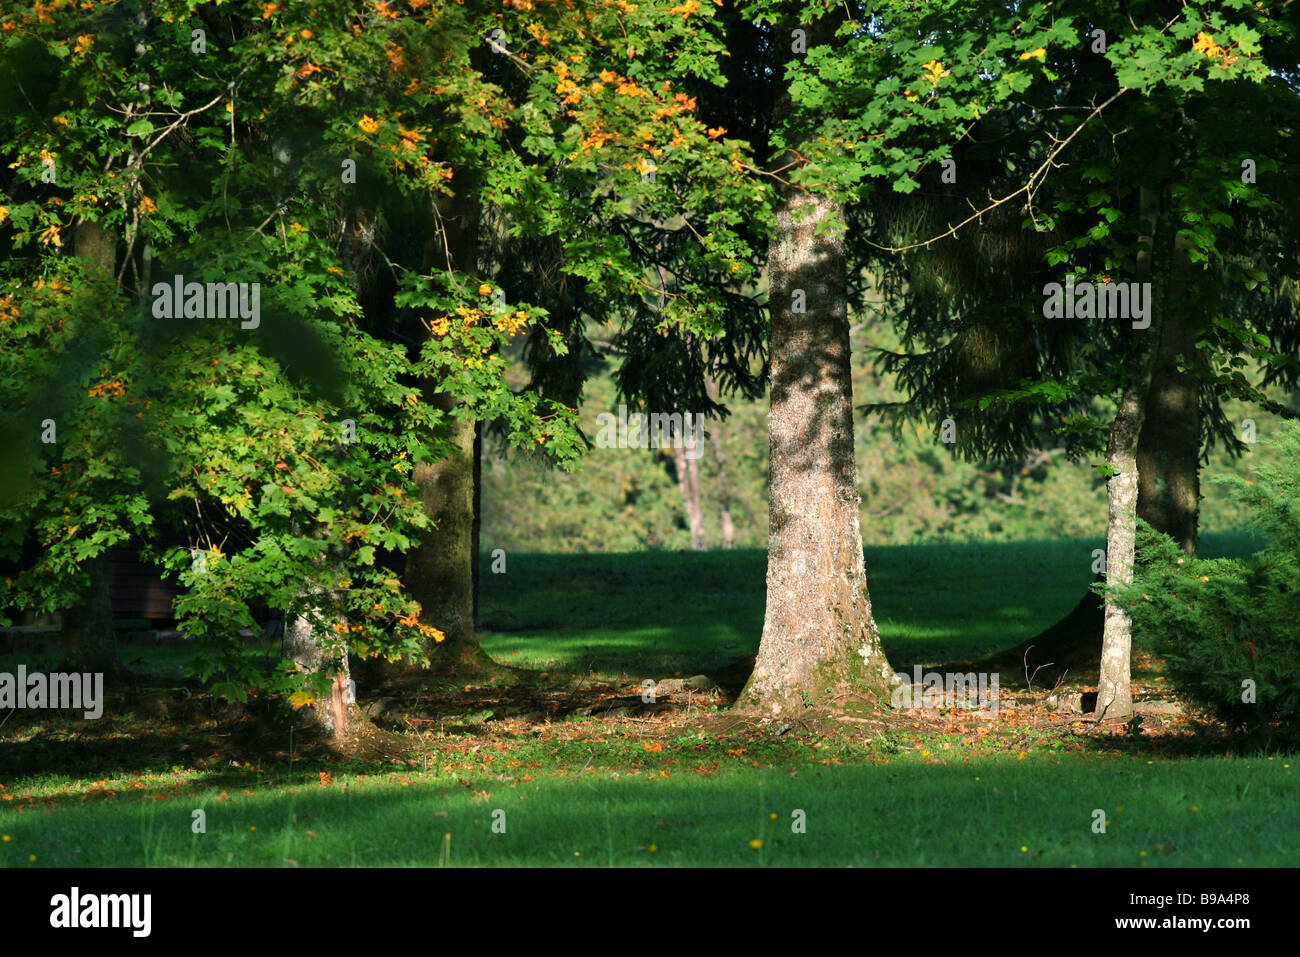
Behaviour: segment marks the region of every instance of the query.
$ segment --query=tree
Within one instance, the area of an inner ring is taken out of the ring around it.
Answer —
[[[853,451],[852,406],[847,314],[848,272],[843,243],[846,201],[867,199],[878,180],[892,181],[895,189],[909,192],[922,159],[902,146],[909,136],[930,136],[935,155],[942,155],[974,105],[976,115],[1027,81],[1012,69],[998,91],[981,99],[975,77],[988,59],[1028,40],[1016,34],[977,52],[961,45],[957,61],[945,71],[942,48],[917,39],[935,35],[929,14],[888,2],[855,10],[863,21],[850,20],[838,9],[802,9],[803,22],[776,4],[756,8],[761,20],[782,26],[775,34],[792,38],[786,69],[787,89],[779,102],[772,165],[777,170],[776,225],[768,255],[772,333],[770,541],[765,624],[754,671],[738,703],[741,708],[774,715],[798,714],[801,708],[853,694],[880,700],[892,677],[871,612],[861,542],[856,462]],[[924,100],[899,78],[918,68],[933,96]],[[1038,12],[1020,22],[1025,37],[1036,38]],[[944,77],[955,75],[942,97],[933,94]],[[1040,35],[1051,38],[1064,28],[1050,25]],[[882,69],[883,49],[894,55]]]
[[[393,49],[381,16],[351,22],[342,3],[308,26],[265,4],[200,10],[196,22],[183,2],[127,22],[114,11],[6,14],[2,148],[15,161],[0,204],[0,224],[13,244],[4,265],[4,433],[19,453],[3,488],[8,548],[33,532],[48,546],[38,560],[5,584],[6,604],[53,609],[76,602],[94,560],[113,544],[151,532],[152,512],[188,522],[191,547],[163,555],[184,589],[176,608],[182,626],[201,641],[197,674],[234,699],[256,689],[295,696],[296,705],[337,696],[352,656],[422,657],[441,634],[379,554],[403,551],[428,524],[420,503],[405,494],[402,476],[449,453],[448,414],[413,391],[412,382],[434,383],[475,416],[505,417],[513,442],[548,441],[560,457],[577,452],[568,410],[508,391],[496,349],[530,322],[525,308],[497,318],[481,306],[476,277],[461,275],[447,287],[399,269],[398,308],[434,315],[430,336],[413,352],[360,329],[356,284],[339,268],[362,257],[337,257],[324,237],[358,232],[345,187],[360,174],[427,197],[446,185],[418,127],[378,121],[352,99],[392,105],[410,89],[359,91]],[[79,218],[125,236],[115,285],[66,254],[60,234]],[[248,661],[239,636],[260,604],[283,610],[290,621],[288,658],[271,673]],[[223,322],[176,323],[203,317],[205,283],[208,308],[230,283],[240,307],[260,301],[247,316],[218,298]],[[459,89],[426,91],[432,110],[464,107]],[[65,442],[41,448],[39,420],[54,414]],[[34,49],[61,49],[78,69],[66,72],[53,54],[16,68]],[[184,287],[185,316],[172,310],[172,277]],[[310,79],[328,68],[351,78],[335,86]],[[194,60],[220,47],[211,72],[194,72]],[[425,51],[436,58],[439,33],[429,29]],[[149,280],[154,267],[167,278],[162,292]]]
[[[1262,78],[1256,35],[1248,27],[1190,10],[1179,24],[1151,23],[1104,52],[1068,45],[1045,58],[1052,68],[1012,113],[1019,127],[1056,123],[1054,143],[1070,145],[1075,168],[1053,174],[1050,182],[1007,193],[1009,199],[1025,192],[1038,236],[1018,239],[1006,207],[951,206],[948,223],[980,220],[969,240],[930,247],[942,237],[898,240],[888,245],[913,246],[907,298],[909,333],[933,346],[927,355],[887,357],[911,388],[913,411],[933,419],[956,409],[966,409],[958,449],[968,455],[1019,456],[1048,426],[1064,426],[1075,455],[1093,450],[1095,437],[1110,434],[1110,456],[1129,444],[1127,430],[1153,402],[1157,414],[1141,429],[1135,459],[1142,464],[1138,510],[1193,547],[1196,517],[1196,470],[1201,444],[1220,436],[1233,448],[1242,448],[1218,409],[1221,396],[1245,394],[1240,379],[1231,385],[1212,371],[1209,345],[1240,349],[1243,339],[1206,333],[1222,323],[1205,303],[1240,312],[1248,300],[1231,261],[1269,260],[1271,252],[1239,246],[1236,237],[1214,239],[1204,224],[1230,220],[1221,207],[1246,197],[1249,217],[1272,221],[1278,209],[1233,188],[1240,168],[1225,168],[1220,147],[1195,134],[1223,104],[1249,102],[1268,113],[1283,84],[1274,80],[1275,93],[1259,92],[1255,83],[1215,83],[1204,89],[1203,75],[1219,81]],[[1158,233],[1169,240],[1145,244],[1163,280],[1155,284],[1165,337],[1116,337],[1114,320],[1083,323],[1062,335],[1031,319],[1037,289],[1051,277],[1042,266],[1066,264],[1096,284],[1109,282],[1118,269],[1131,273],[1139,237],[1125,225],[1138,219],[1136,182],[1164,197]],[[1095,660],[1102,640],[1102,602],[1090,594],[1062,623],[1005,654],[1019,666],[1022,655],[1059,664]],[[1155,385],[1135,396],[1142,408],[1126,407],[1106,431],[1098,430],[1088,407],[1097,395],[1115,395],[1125,384],[1106,371],[1119,363],[1138,375],[1147,363],[1133,358],[1150,346],[1155,349]],[[1001,196],[1007,175],[1000,161],[990,173],[980,151],[1007,138],[991,117],[960,163],[965,183]],[[1070,132],[1079,118],[1098,114],[1100,104],[1126,134],[1120,138],[1095,126]],[[1015,150],[1017,168],[1036,163],[1028,140]],[[1276,155],[1277,146],[1252,140],[1245,152]],[[1214,260],[1214,269],[1197,275],[1188,268],[1194,260]],[[1178,142],[1183,153],[1160,155],[1160,143]],[[1147,98],[1122,97],[1131,86],[1147,93]],[[1112,468],[1111,493],[1132,476],[1116,477]],[[941,221],[913,230],[938,233]],[[924,297],[929,285],[949,295]],[[1279,328],[1260,327],[1280,342]]]
[[[786,190],[777,214],[777,230],[769,256],[769,280],[772,300],[771,463],[767,598],[763,633],[754,668],[738,706],[782,716],[797,712],[812,699],[850,691],[882,693],[890,675],[868,596],[860,529],[856,462],[853,445],[850,361],[842,240],[834,232],[843,211],[835,201],[794,188]]]

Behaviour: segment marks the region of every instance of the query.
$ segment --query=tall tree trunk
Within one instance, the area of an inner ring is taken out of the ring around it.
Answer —
[[[1111,429],[1106,461],[1114,473],[1107,480],[1108,510],[1106,557],[1107,583],[1126,584],[1132,582],[1138,490],[1137,444],[1146,409],[1146,391],[1150,384],[1151,346],[1139,346],[1130,368],[1129,381],[1123,393]],[[1123,607],[1109,598],[1104,603],[1103,636],[1097,699],[1095,713],[1097,717],[1111,719],[1128,717],[1132,712],[1130,677],[1131,618]],[[1157,325],[1153,319],[1152,328],[1138,334],[1150,337]]]
[[[845,259],[842,238],[837,232],[816,233],[816,226],[842,222],[842,207],[825,197],[789,189],[778,212],[776,233],[769,251],[771,330],[770,451],[770,517],[765,620],[754,670],[737,704],[740,709],[776,716],[795,716],[807,706],[850,694],[881,697],[886,693],[891,672],[883,653],[868,594],[859,519],[860,504],[854,441]],[[806,311],[794,312],[796,289],[806,294]]]
[[[482,510],[482,462],[484,423],[477,420],[475,427],[472,482],[473,486],[472,508],[473,512],[471,547],[472,588],[473,592],[472,621],[476,628],[479,620],[479,598],[481,571],[480,566]]]
[[[679,486],[682,493],[684,509],[690,533],[692,550],[699,551],[707,550],[707,546],[701,497],[698,457],[693,458],[687,455],[687,449],[674,444],[673,455]],[[699,437],[696,437],[694,451],[699,450]]]
[[[1157,530],[1176,539],[1190,556],[1195,551],[1199,517],[1200,417],[1195,376],[1177,371],[1174,355],[1192,356],[1195,336],[1180,297],[1170,297],[1161,349],[1153,373],[1147,414],[1137,445],[1138,492],[1137,515]],[[1023,662],[1031,672],[1043,665],[1042,678],[1050,683],[1054,675],[1067,668],[1089,665],[1097,660],[1101,646],[1104,620],[1103,601],[1089,588],[1068,614],[1045,630],[997,656],[1019,669]],[[1105,581],[1105,575],[1098,575],[1095,581]]]
[[[1187,299],[1187,256],[1184,243],[1176,239],[1173,244],[1169,294],[1164,298],[1166,313],[1158,352],[1155,363],[1146,419],[1138,442],[1137,465],[1139,476],[1138,515],[1153,527],[1175,539],[1189,556],[1194,554],[1198,535],[1201,436],[1200,383],[1192,368],[1196,361],[1196,342],[1203,324],[1196,318],[1195,305]],[[1179,370],[1180,358],[1187,371]]]
[[[1175,239],[1171,248],[1157,254],[1172,254],[1169,293],[1161,298],[1164,305],[1163,328],[1152,373],[1146,416],[1138,439],[1136,457],[1138,477],[1137,515],[1155,529],[1175,539],[1189,555],[1195,554],[1199,517],[1199,473],[1202,444],[1198,381],[1192,371],[1179,371],[1179,356],[1195,364],[1195,344],[1201,324],[1186,294],[1188,261],[1183,241]],[[1066,617],[1017,646],[998,655],[1019,669],[1022,663],[1031,671],[1043,665],[1042,677],[1049,683],[1063,669],[1089,665],[1097,660],[1102,644],[1105,608],[1099,596],[1089,588]]]
[[[721,431],[721,422],[715,424],[711,437],[714,461],[717,468],[717,495],[719,511],[719,519],[724,549],[735,548],[735,531],[730,509],[730,496],[728,475]]]
[[[893,675],[883,652],[868,593],[860,525],[860,504],[855,453],[843,207],[832,199],[784,185],[768,256],[771,326],[769,535],[765,619],[755,667],[737,703],[739,710],[772,716],[796,717],[807,705],[836,703],[852,696],[882,699]],[[831,41],[844,13],[835,11],[807,27],[808,49]],[[783,92],[774,112],[777,127],[793,109],[788,90]],[[802,161],[793,150],[779,157],[777,165],[790,170]]]
[[[444,643],[430,642],[426,649],[435,672],[492,671],[498,668],[478,644],[475,632],[475,568],[478,556],[475,550],[475,420],[449,418],[458,401],[440,390],[442,382],[423,382],[425,400],[446,413],[453,451],[441,461],[417,464],[412,475],[419,492],[425,513],[434,525],[423,533],[416,547],[407,556],[406,577],[411,596],[421,604],[420,620],[446,634]],[[467,183],[454,197],[440,198],[437,220],[443,228],[431,236],[426,247],[426,265],[430,271],[455,271],[472,274],[477,265],[477,238],[480,210]]]
[[[64,610],[62,617],[60,668],[65,671],[96,672],[111,672],[119,668],[115,635],[112,624],[111,581],[111,564],[107,552],[85,559],[82,565],[90,577],[89,587],[82,597],[82,606]],[[109,278],[113,277],[116,264],[116,237],[98,222],[83,220],[76,227],[74,234],[74,255]]]
[[[719,515],[719,523],[724,549],[730,549],[735,547],[735,531],[730,509],[731,502],[729,481],[722,432],[722,420],[718,419],[710,431],[710,438],[714,462],[717,470],[716,493]],[[710,374],[706,382],[706,387],[711,397],[716,401],[719,395],[718,385]]]
[[[1152,224],[1150,242],[1139,258],[1138,279],[1153,276],[1150,327],[1132,332],[1137,336],[1130,359],[1128,375],[1111,429],[1106,459],[1112,472],[1107,481],[1108,507],[1106,574],[1108,584],[1130,584],[1133,574],[1139,478],[1137,460],[1138,441],[1145,421],[1156,357],[1160,354],[1169,283],[1173,233],[1170,222],[1172,212],[1153,188],[1141,187],[1141,217]],[[1104,607],[1103,637],[1095,715],[1098,720],[1122,719],[1132,714],[1131,671],[1131,618],[1125,608],[1107,596]],[[1152,270],[1152,249],[1158,254],[1160,268]]]

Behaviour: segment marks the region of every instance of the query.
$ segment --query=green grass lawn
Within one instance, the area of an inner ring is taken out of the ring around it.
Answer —
[[[632,673],[701,670],[756,651],[762,628],[765,590],[765,551],[744,550],[700,552],[650,552],[610,555],[509,555],[506,575],[492,575],[486,559],[481,566],[480,631],[484,647],[498,660],[521,667]],[[972,658],[1019,644],[1070,611],[1092,580],[1093,549],[1104,546],[1102,541],[1064,540],[982,544],[889,546],[866,548],[868,586],[887,655],[896,667]],[[1253,550],[1248,535],[1204,535],[1198,553],[1206,557],[1243,555]]]
[[[1292,865],[1300,848],[1300,798],[1294,753],[1236,749],[1175,724],[1166,735],[1093,735],[1005,711],[993,722],[957,718],[926,724],[828,725],[781,735],[750,729],[731,731],[706,709],[656,720],[571,717],[547,722],[514,718],[442,731],[434,724],[414,725],[409,755],[371,761],[293,761],[291,751],[265,751],[241,761],[178,759],[167,743],[179,737],[207,751],[206,728],[107,714],[93,743],[77,738],[86,728],[62,717],[0,728],[0,866],[273,866],[750,865],[1237,866]],[[511,555],[508,575],[483,577],[485,646],[501,661],[555,673],[658,674],[661,670],[704,671],[754,650],[762,621],[762,554],[740,551],[602,556]],[[1089,579],[1092,542],[876,548],[867,553],[872,596],[894,665],[981,654],[1020,641],[1070,608]],[[1209,539],[1206,552],[1239,553],[1246,539]],[[6,771],[5,753],[23,755],[24,774]],[[198,809],[206,815],[204,833],[192,830]]]
[[[468,787],[437,773],[337,775],[328,787],[308,777],[293,785],[244,783],[252,793],[190,779],[184,795],[161,799],[73,798],[19,814],[0,814],[0,866],[205,866],[658,865],[1205,866],[1291,866],[1296,858],[1300,797],[1291,760],[1282,757],[1159,759],[1135,756],[1039,754],[930,765],[913,755],[873,764],[863,754],[861,763],[824,766],[814,762],[663,777],[591,768],[525,781],[478,777]],[[206,812],[206,834],[191,831],[196,809]],[[1106,833],[1092,832],[1097,809],[1107,815]],[[806,833],[791,830],[796,810],[804,811]],[[504,822],[505,833],[492,833],[493,819]]]

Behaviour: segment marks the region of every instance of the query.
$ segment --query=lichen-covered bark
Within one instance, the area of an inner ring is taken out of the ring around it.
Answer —
[[[742,710],[787,716],[846,693],[879,694],[885,691],[891,673],[883,653],[868,594],[859,523],[859,498],[854,443],[849,335],[846,307],[846,265],[841,237],[832,232],[817,233],[817,226],[840,220],[842,210],[830,199],[790,190],[777,216],[777,231],[769,252],[771,318],[770,469],[770,518],[765,621],[754,671],[737,704]],[[803,290],[806,311],[794,312],[795,290]]]
[[[1127,584],[1132,582],[1138,488],[1136,449],[1143,413],[1145,383],[1135,377],[1124,393],[1111,430],[1107,460],[1114,473],[1107,481],[1108,508],[1106,564],[1108,583]],[[1103,640],[1096,711],[1098,718],[1124,718],[1132,713],[1132,702],[1130,678],[1131,619],[1124,607],[1110,599],[1104,605]]]
[[[1113,473],[1107,480],[1108,510],[1106,573],[1108,584],[1130,584],[1133,576],[1137,508],[1139,489],[1137,447],[1145,420],[1156,356],[1160,353],[1169,287],[1169,253],[1172,249],[1173,235],[1169,208],[1162,209],[1153,189],[1141,188],[1141,215],[1151,226],[1145,250],[1139,258],[1138,275],[1153,280],[1150,328],[1130,332],[1135,336],[1127,376],[1110,433],[1106,459]],[[1132,640],[1130,616],[1123,606],[1108,597],[1104,607],[1103,636],[1095,714],[1098,720],[1125,718],[1132,713],[1130,661]],[[1162,253],[1157,269],[1152,270],[1152,248]]]
[[[287,622],[284,634],[284,653],[302,671],[314,674],[334,670],[328,698],[315,701],[306,708],[310,718],[338,744],[346,743],[351,730],[349,708],[354,702],[349,679],[349,664],[346,651],[336,660],[328,659],[309,617],[297,615]]]

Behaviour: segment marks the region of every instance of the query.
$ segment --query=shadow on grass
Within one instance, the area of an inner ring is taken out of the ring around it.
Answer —
[[[1008,758],[930,766],[919,762],[806,768],[793,777],[784,770],[744,768],[708,776],[632,777],[592,773],[533,781],[388,779],[295,785],[216,799],[220,775],[198,781],[195,791],[157,801],[120,798],[65,807],[55,817],[30,813],[11,817],[4,825],[13,842],[0,849],[0,867],[36,854],[40,866],[154,865],[171,866],[425,866],[636,865],[774,866],[1179,866],[1284,865],[1297,848],[1300,794],[1280,763],[1261,760],[1164,762],[1155,766],[1126,758],[1039,757],[1020,762]],[[207,831],[194,835],[189,823],[195,808],[205,809]],[[1108,822],[1104,834],[1093,829],[1099,810]]]
[[[486,553],[481,562],[480,626],[484,647],[502,662],[542,670],[594,671],[658,677],[648,671],[708,671],[756,652],[763,625],[766,553],[760,549],[592,554],[510,554],[507,574],[493,574]],[[1016,645],[1042,630],[1070,610],[1092,580],[1093,549],[1105,546],[1101,540],[1071,540],[877,546],[865,548],[869,591],[887,653],[896,668],[972,659]],[[1202,550],[1209,554],[1235,554],[1250,550],[1246,535],[1206,535]]]
[[[535,667],[639,674],[649,666],[681,671],[704,670],[755,652],[762,629],[765,594],[765,551],[755,549],[711,552],[656,552],[595,555],[512,554],[507,575],[493,575],[486,559],[482,570],[480,626],[485,647],[501,661]],[[1086,562],[1076,558],[1090,555],[1091,542],[1032,542],[1003,544],[893,546],[866,549],[870,594],[887,650],[897,665],[936,661],[952,656],[971,657],[1012,644],[1042,627],[1063,610],[1090,579]]]

